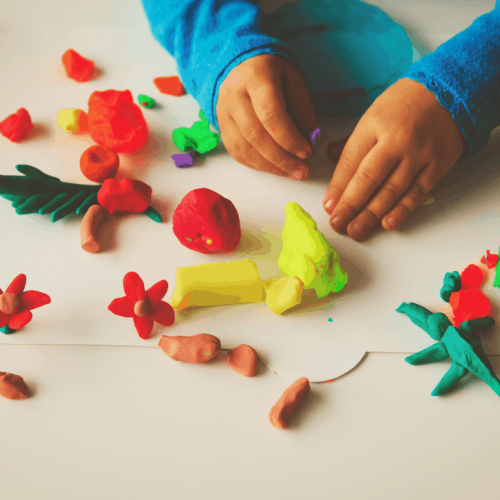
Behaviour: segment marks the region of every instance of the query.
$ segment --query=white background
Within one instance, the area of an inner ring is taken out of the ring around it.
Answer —
[[[34,397],[22,402],[0,401],[0,494],[7,499],[156,498],[383,499],[497,498],[495,453],[500,442],[497,424],[500,413],[497,396],[483,383],[468,377],[461,391],[443,398],[430,398],[430,392],[450,364],[444,363],[414,368],[404,363],[402,354],[370,354],[354,371],[332,383],[314,384],[305,407],[288,431],[278,432],[267,421],[267,412],[293,377],[319,368],[318,378],[334,377],[335,360],[366,351],[414,351],[429,345],[429,338],[391,311],[404,299],[440,309],[438,291],[443,272],[461,269],[498,245],[498,181],[496,177],[500,146],[497,134],[486,149],[455,171],[435,192],[436,204],[421,209],[405,230],[390,235],[380,234],[363,246],[328,234],[352,274],[351,287],[335,305],[280,318],[243,306],[220,316],[209,312],[191,313],[180,319],[174,334],[191,334],[208,324],[227,346],[243,342],[253,345],[277,375],[263,366],[255,380],[236,375],[220,360],[206,367],[176,364],[155,347],[161,330],[148,342],[139,341],[129,320],[111,316],[101,305],[122,294],[121,279],[133,267],[149,285],[165,277],[173,287],[175,266],[206,262],[208,258],[182,249],[171,233],[170,215],[185,192],[196,187],[209,187],[234,200],[244,224],[243,246],[233,258],[249,256],[257,261],[263,279],[275,275],[284,204],[292,199],[303,205],[327,233],[327,219],[320,208],[330,169],[319,154],[316,162],[321,174],[304,185],[264,176],[237,165],[220,149],[199,167],[179,172],[171,163],[171,129],[194,122],[198,108],[189,96],[179,99],[160,96],[160,110],[145,110],[152,136],[147,157],[122,157],[122,172],[152,184],[155,202],[167,221],[162,227],[137,215],[113,222],[103,255],[87,255],[78,246],[78,218],[54,224],[39,216],[18,217],[4,200],[0,200],[2,226],[0,272],[3,289],[19,271],[28,274],[28,286],[51,294],[53,304],[37,311],[31,327],[0,340],[13,344],[87,344],[82,346],[0,345],[0,370],[21,374],[33,389]],[[37,125],[36,137],[19,146],[1,140],[1,174],[13,174],[15,163],[29,163],[68,181],[85,182],[77,168],[79,156],[91,138],[69,136],[54,125],[58,109],[85,106],[91,91],[117,87],[157,96],[151,79],[174,72],[173,62],[151,38],[139,2],[9,2],[1,0],[0,61],[2,65],[0,117],[26,106]],[[386,2],[377,2],[430,50],[493,7],[494,2]],[[97,62],[104,74],[96,81],[82,86],[64,78],[58,57],[71,46]],[[499,354],[498,331],[486,338],[487,352]],[[246,316],[259,319],[249,329],[243,328]],[[489,283],[484,290],[498,303],[498,296]],[[278,319],[287,327],[275,329]]]

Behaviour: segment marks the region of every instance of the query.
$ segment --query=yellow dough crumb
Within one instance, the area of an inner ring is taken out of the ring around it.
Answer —
[[[266,294],[266,302],[271,311],[276,314],[280,315],[287,310],[301,303],[303,287],[303,283],[299,278],[287,276],[278,280],[272,279],[266,280],[264,283]]]
[[[87,114],[83,110],[75,108],[76,109],[68,109],[60,110],[58,114],[57,121],[59,127],[68,132],[75,133],[83,133],[88,131],[88,121]]]
[[[171,305],[176,310],[194,307],[213,306],[245,303],[260,302],[264,300],[264,286],[259,274],[258,269],[254,261],[250,259],[245,260],[205,264],[178,268],[176,272],[176,280]]]

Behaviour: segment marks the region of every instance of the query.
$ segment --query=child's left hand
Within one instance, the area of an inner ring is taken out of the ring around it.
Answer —
[[[363,116],[346,144],[335,171],[323,203],[324,209],[330,214],[330,224],[335,231],[347,234],[356,241],[364,241],[379,222],[387,230],[396,229],[418,205],[422,203],[431,189],[445,173],[449,171],[462,154],[466,141],[459,126],[453,119],[449,111],[439,104],[434,94],[419,83],[408,79],[401,79],[379,96]]]

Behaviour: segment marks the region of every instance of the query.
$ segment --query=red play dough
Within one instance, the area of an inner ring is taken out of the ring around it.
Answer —
[[[488,269],[492,269],[492,268],[496,267],[497,263],[498,263],[499,257],[497,254],[491,254],[489,250],[488,251],[487,249],[485,257],[484,254],[481,259],[481,263],[486,264]]]
[[[213,359],[218,356],[221,350],[221,341],[216,337],[209,334],[200,334],[192,336],[162,336],[158,345],[169,357],[176,361],[181,361],[193,363],[204,363]]]
[[[173,217],[173,229],[174,233],[182,245],[190,249],[203,253],[230,252],[238,246],[241,236],[240,220],[236,209],[232,202],[210,189],[200,188],[189,192],[182,200],[174,212]]]
[[[95,62],[85,58],[72,49],[68,49],[62,56],[62,61],[68,77],[79,82],[86,82],[91,79],[94,69]]]
[[[23,378],[17,375],[5,372],[0,372],[0,396],[4,396],[2,397],[13,400],[26,399],[29,395],[29,389]]]
[[[18,142],[25,138],[33,128],[31,118],[28,112],[25,108],[21,108],[15,113],[10,115],[1,122],[0,123],[0,133],[5,137],[13,142]]]
[[[98,145],[95,146],[92,146],[85,150],[80,158],[80,167],[82,172],[85,176],[88,179],[95,182],[102,182],[107,179],[115,177],[119,167],[119,156],[114,150]]]
[[[461,289],[465,289],[478,288],[481,284],[483,280],[483,272],[476,264],[471,264],[460,274],[461,280]]]
[[[128,178],[124,178],[119,181],[115,179],[108,179],[104,181],[101,188],[98,193],[97,198],[100,205],[107,210],[110,215],[116,212],[125,212],[140,213],[145,211],[150,204],[152,192],[152,188],[144,182]]]
[[[491,301],[485,296],[481,290],[477,289],[463,289],[451,294],[449,302],[453,310],[455,326],[459,327],[462,322],[483,318],[490,315],[491,311]]]
[[[301,377],[285,390],[283,394],[271,410],[269,414],[269,422],[275,427],[279,429],[285,429],[288,425],[294,414],[310,390],[310,385],[308,379],[305,377]]]
[[[252,377],[257,373],[259,365],[259,361],[257,353],[251,346],[243,344],[227,351],[227,363],[230,368],[242,375],[248,377]]]
[[[91,135],[96,142],[117,152],[121,152],[140,149],[145,145],[148,139],[148,127],[141,110],[133,101],[132,93],[128,90],[122,91],[108,90],[103,92],[94,91],[89,100],[88,124]]]
[[[184,87],[178,76],[171,76],[169,77],[158,77],[153,80],[153,82],[157,88],[161,93],[176,96],[183,96],[186,92]]]

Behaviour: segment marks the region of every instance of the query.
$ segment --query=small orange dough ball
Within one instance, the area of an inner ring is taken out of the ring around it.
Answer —
[[[257,373],[259,365],[259,361],[257,353],[251,346],[243,344],[235,348],[228,350],[227,355],[227,363],[230,368],[242,375],[248,377],[253,377]]]
[[[90,147],[84,151],[80,159],[80,167],[82,172],[85,176],[88,179],[95,182],[103,182],[107,179],[116,177],[119,166],[119,157],[117,153],[111,149],[100,145],[96,145]]]

